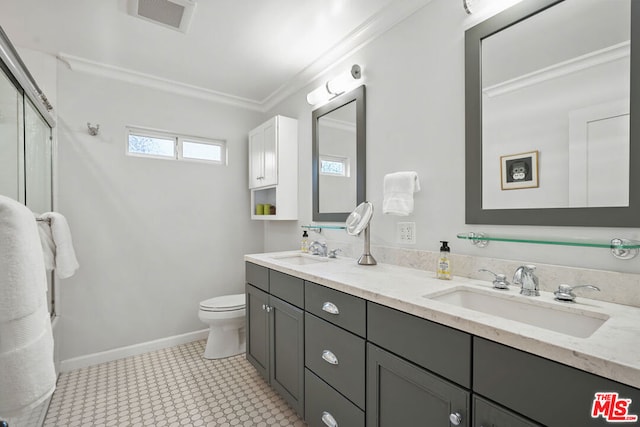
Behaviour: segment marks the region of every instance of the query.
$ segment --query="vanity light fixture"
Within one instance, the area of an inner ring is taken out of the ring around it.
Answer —
[[[340,95],[352,87],[354,82],[360,79],[362,75],[362,70],[360,66],[355,63],[350,69],[340,74],[314,90],[307,95],[307,102],[311,105],[320,104]]]

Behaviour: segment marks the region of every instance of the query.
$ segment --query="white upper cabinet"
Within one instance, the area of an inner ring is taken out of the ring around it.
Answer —
[[[278,184],[278,127],[281,116],[276,116],[253,130],[249,134],[249,188],[258,188]]]
[[[298,120],[282,116],[275,116],[249,132],[249,188],[251,192],[252,219],[263,220],[293,220],[297,218],[298,170]],[[257,206],[266,204],[269,211],[261,213]]]

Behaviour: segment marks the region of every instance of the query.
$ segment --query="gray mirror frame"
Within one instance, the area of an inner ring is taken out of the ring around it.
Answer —
[[[640,166],[640,146],[637,140],[640,136],[640,80],[633,77],[640,75],[640,23],[640,5],[640,1],[631,1],[631,31],[630,134],[630,170],[629,207],[507,209],[482,209],[482,116],[481,73],[481,43],[483,39],[565,0],[525,0],[471,28],[465,32],[465,83],[466,141],[465,145],[466,187],[465,203],[466,224],[525,225],[612,227],[640,227]]]
[[[366,187],[366,115],[365,86],[362,85],[345,94],[341,95],[328,103],[318,108],[312,112],[312,196],[313,211],[312,216],[313,221],[344,222],[351,212],[339,212],[323,213],[319,211],[319,134],[318,119],[323,116],[345,105],[355,101],[356,107],[356,201],[354,208],[365,201]]]

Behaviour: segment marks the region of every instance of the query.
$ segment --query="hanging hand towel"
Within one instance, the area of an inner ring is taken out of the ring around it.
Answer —
[[[414,206],[413,193],[419,191],[420,187],[417,172],[408,171],[406,172],[398,172],[385,175],[383,187],[384,194],[383,205],[382,209],[384,214],[388,214],[402,216],[406,216],[412,213]]]
[[[53,271],[55,268],[55,253],[56,247],[53,238],[49,221],[43,220],[37,220],[38,227],[38,231],[40,236],[40,240],[42,245],[45,267],[46,271]]]
[[[35,220],[31,211],[23,205],[7,197],[0,196],[0,380],[0,415],[7,416],[20,415],[44,401],[54,392],[56,377],[53,358],[53,341],[46,299],[46,276],[41,245]]]
[[[70,229],[64,215],[53,212],[48,212],[39,216],[39,219],[48,220],[50,227],[52,240],[55,245],[55,253],[54,257],[55,271],[58,278],[67,278],[72,276],[79,267],[72,242]],[[47,235],[43,240],[41,232],[41,238],[43,241],[43,251],[46,252],[49,245]],[[45,229],[44,235],[47,234]]]

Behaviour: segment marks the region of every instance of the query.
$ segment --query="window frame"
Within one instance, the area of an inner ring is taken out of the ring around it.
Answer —
[[[196,136],[180,134],[173,132],[136,126],[126,126],[127,133],[125,149],[125,154],[129,156],[156,159],[203,163],[226,166],[228,163],[228,156],[227,141],[223,139],[218,139]],[[130,152],[129,137],[132,135],[169,140],[173,140],[173,156],[168,156],[145,153]],[[221,154],[219,160],[184,157],[184,142],[207,145],[211,145],[220,147]]]
[[[350,163],[350,158],[345,156],[327,155],[319,155],[319,175],[325,176],[329,176],[343,178],[351,178]],[[325,161],[343,164],[344,168],[344,174],[327,173],[322,171],[322,162]]]

